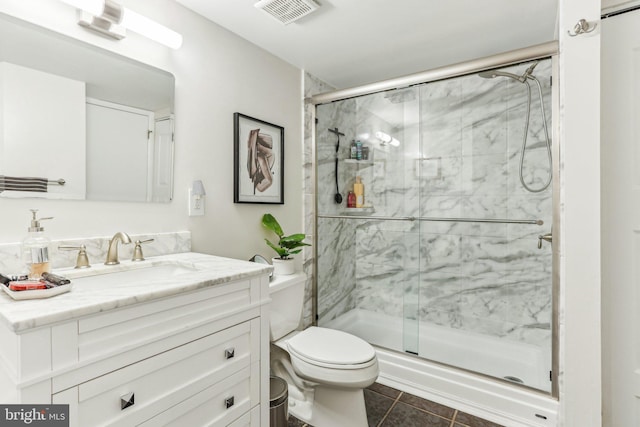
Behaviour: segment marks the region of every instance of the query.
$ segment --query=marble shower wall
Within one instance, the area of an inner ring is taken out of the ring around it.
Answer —
[[[304,202],[303,210],[304,220],[304,233],[308,236],[307,241],[313,241],[314,235],[315,208],[316,202],[314,165],[315,161],[313,139],[314,133],[313,121],[315,106],[305,102],[304,109],[304,137],[303,158],[304,182],[303,180]],[[315,247],[304,247],[303,252],[303,270],[307,277],[305,289],[302,326],[306,327],[312,324],[314,320],[313,305],[314,255]],[[335,89],[305,71],[303,78],[304,94],[305,99],[315,94],[331,91]]]
[[[552,305],[551,294],[551,246],[545,243],[541,251],[537,249],[537,236],[551,231],[551,188],[538,193],[527,192],[521,185],[518,173],[527,105],[526,85],[505,77],[486,79],[472,75],[317,106],[318,214],[323,215],[349,214],[345,207],[334,204],[336,139],[327,129],[337,127],[347,135],[342,138],[338,158],[347,158],[350,139],[359,139],[372,148],[372,164],[350,164],[340,161],[338,178],[340,190],[344,197],[358,174],[365,183],[366,203],[373,207],[363,215],[391,217],[410,216],[445,218],[542,219],[544,226],[530,225],[340,219],[318,219],[318,312],[321,324],[355,308],[462,329],[546,347],[550,346]],[[523,174],[525,182],[536,189],[543,185],[549,173],[543,125],[535,82],[530,81],[532,89],[531,115]],[[534,73],[542,85],[549,130],[551,123],[551,60],[538,63]],[[374,136],[376,130],[388,133],[402,142],[399,147],[382,146]],[[501,70],[519,75],[531,64],[522,64]]]
[[[444,326],[467,330],[550,348],[552,309],[552,263],[551,246],[545,243],[541,250],[537,248],[537,236],[551,231],[552,215],[552,193],[550,188],[538,193],[527,192],[520,183],[519,168],[528,100],[526,85],[508,78],[483,79],[477,76],[468,76],[421,86],[421,151],[426,163],[432,163],[422,175],[420,185],[421,216],[475,218],[542,219],[545,225],[491,224],[445,222],[441,223],[422,222],[420,233],[420,283],[418,316],[421,320]],[[544,128],[536,84],[530,80],[532,88],[531,114],[523,170],[523,179],[531,188],[542,188],[550,172],[546,149]],[[548,130],[551,125],[551,60],[539,62],[533,73],[542,84]],[[529,64],[524,64],[503,70],[520,76]]]
[[[349,156],[350,143],[355,137],[356,125],[356,100],[347,100],[322,106],[316,109],[316,157],[318,180],[317,206],[319,214],[332,215],[341,215],[346,205],[348,186],[347,181],[352,181],[352,177],[348,175],[346,164],[343,160]],[[317,240],[318,284],[318,319],[327,320],[355,308],[355,288],[356,282],[354,257],[355,251],[355,229],[346,221],[339,219],[328,219],[318,218],[317,227],[318,236]],[[340,145],[336,135],[327,130],[336,128],[345,135],[340,137]],[[343,196],[343,204],[335,203],[336,190]],[[338,188],[336,189],[335,161],[338,157]]]

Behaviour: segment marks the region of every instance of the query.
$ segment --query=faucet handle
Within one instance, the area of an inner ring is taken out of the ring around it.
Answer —
[[[540,235],[538,237],[538,249],[542,249],[542,240],[544,240],[550,243],[552,242],[552,233],[546,233],[548,234]]]
[[[79,251],[77,256],[75,269],[88,268],[90,267],[90,265],[86,251],[86,246],[83,244],[79,246],[58,246],[58,249],[63,250],[77,250]]]
[[[136,240],[135,243],[135,247],[133,253],[132,261],[144,261],[145,259],[143,255],[142,249],[141,245],[144,244],[149,243],[154,241],[153,237],[152,239],[142,240],[144,241]]]

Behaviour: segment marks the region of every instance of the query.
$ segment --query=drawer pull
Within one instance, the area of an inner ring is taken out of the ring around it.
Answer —
[[[133,393],[128,393],[128,394],[121,396],[121,410],[123,410],[129,407],[134,405],[135,401],[135,394]]]
[[[225,350],[225,357],[226,359],[230,359],[234,357],[235,355],[235,348],[230,348]]]
[[[225,402],[226,408],[227,409],[231,408],[234,404],[234,396],[230,396],[232,397],[226,398]]]

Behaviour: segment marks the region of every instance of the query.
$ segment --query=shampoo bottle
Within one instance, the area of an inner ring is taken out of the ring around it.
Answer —
[[[356,197],[354,192],[353,191],[349,191],[348,193],[347,200],[347,208],[355,208],[356,206]]]
[[[50,272],[49,250],[50,240],[44,234],[44,228],[40,226],[40,221],[45,220],[52,219],[52,217],[37,219],[37,210],[31,209],[32,215],[31,225],[28,229],[28,234],[22,243],[23,257],[24,261],[28,270],[28,275],[29,279],[40,279],[43,273]]]
[[[357,152],[356,141],[354,140],[352,140],[350,147],[350,159],[356,159],[357,157]]]
[[[355,142],[356,146],[356,159],[358,160],[362,160],[362,142],[358,140]]]
[[[356,198],[356,208],[362,208],[364,204],[364,185],[361,180],[361,179],[360,175],[356,177],[356,181],[354,184],[354,191]]]

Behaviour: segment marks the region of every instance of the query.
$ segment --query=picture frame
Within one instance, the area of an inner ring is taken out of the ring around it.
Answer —
[[[234,203],[279,204],[284,204],[284,127],[280,126],[236,112],[234,116]]]

